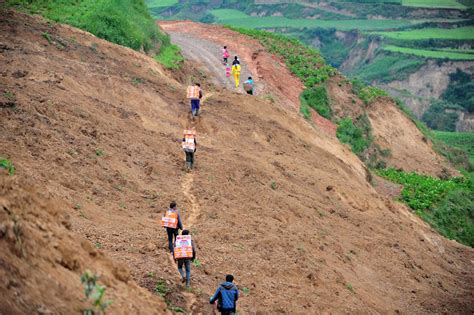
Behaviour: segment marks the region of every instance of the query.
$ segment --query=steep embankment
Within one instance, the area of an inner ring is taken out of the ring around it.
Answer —
[[[160,26],[171,35],[171,39],[182,48],[194,62],[204,65],[203,70],[208,71],[217,78],[224,78],[223,69],[214,71],[215,65],[211,62],[219,62],[218,58],[221,54],[218,48],[227,45],[231,52],[237,55],[248,68],[248,72],[256,78],[258,85],[257,94],[261,97],[271,96],[279,104],[286,106],[290,105],[295,110],[299,110],[299,97],[305,86],[288,70],[283,61],[266,51],[259,41],[220,26],[204,24],[186,21],[175,21],[173,22],[159,22]],[[351,88],[351,84],[344,77],[337,75],[328,81],[327,88],[330,105],[334,113],[334,122],[346,116],[354,118],[369,112],[372,119],[380,122],[374,127],[375,141],[382,149],[388,149],[392,155],[387,159],[388,165],[398,167],[408,171],[415,171],[436,176],[442,173],[443,169],[448,169],[452,174],[456,173],[445,160],[434,152],[431,144],[423,135],[412,121],[408,119],[396,106],[393,100],[386,98],[367,108]],[[335,138],[335,123],[324,118],[312,110],[312,120],[317,130]],[[388,116],[383,114],[385,109],[390,112],[390,121],[384,119]],[[397,126],[396,131],[391,130],[387,124],[393,124]],[[196,52],[194,48],[198,44],[203,53]],[[214,45],[200,44],[203,40],[206,43],[210,42]],[[202,56],[214,56],[214,59]]]
[[[17,167],[15,176],[62,200],[61,208],[70,216],[71,232],[61,221],[62,215],[47,215],[42,197],[32,197],[22,206],[24,184],[11,184],[2,179],[1,202],[20,216],[27,228],[23,239],[29,256],[14,256],[14,246],[0,252],[3,281],[0,286],[3,298],[11,298],[4,312],[30,313],[30,306],[40,304],[54,313],[74,313],[83,305],[76,300],[82,295],[78,276],[86,267],[101,274],[114,302],[109,313],[162,313],[161,298],[134,287],[133,280],[143,287],[163,294],[170,307],[180,306],[193,313],[211,313],[207,298],[226,273],[233,273],[242,292],[238,312],[245,314],[254,312],[304,314],[319,312],[404,313],[469,313],[473,311],[473,250],[441,237],[405,207],[378,194],[367,181],[365,168],[358,158],[332,136],[317,131],[291,109],[259,98],[225,91],[205,91],[214,93],[204,104],[201,117],[194,124],[188,120],[189,104],[182,98],[186,87],[169,78],[154,60],[129,49],[108,43],[82,31],[19,14],[1,12],[5,18],[0,21],[2,99],[0,109],[0,155],[9,157]],[[157,221],[171,200],[176,200],[182,212],[185,227],[191,227],[197,244],[201,267],[193,267],[192,293],[185,292],[167,253],[165,235]],[[183,127],[198,127],[197,168],[190,174],[184,172],[180,143]],[[94,259],[93,252],[129,267],[132,275],[126,284],[115,275],[106,258]],[[80,257],[68,267],[68,255],[54,250],[56,236],[60,245]],[[44,287],[47,282],[49,292],[39,295],[28,274]],[[2,245],[15,239],[0,233]],[[41,234],[30,229],[37,217]],[[40,243],[43,234],[52,235],[53,241]],[[66,290],[71,303],[59,304]],[[2,213],[2,226],[13,220]],[[66,265],[45,263],[52,257]],[[25,266],[13,273],[8,266]],[[29,304],[16,303],[18,294]],[[43,251],[30,250],[33,244]],[[81,237],[88,239],[81,248]],[[130,304],[137,309],[128,311]]]

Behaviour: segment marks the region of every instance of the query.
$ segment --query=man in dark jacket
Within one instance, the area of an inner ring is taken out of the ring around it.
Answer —
[[[171,209],[167,210],[177,214],[178,223],[176,228],[172,228],[166,227],[166,228],[168,239],[170,253],[172,253],[173,255],[174,243],[178,234],[180,232],[178,231],[183,229],[183,224],[182,226],[181,218],[179,212],[177,209],[176,201],[175,203],[174,201],[170,203],[170,208]]]
[[[238,299],[238,291],[237,287],[233,283],[234,277],[231,275],[226,275],[226,282],[220,284],[215,293],[210,299],[210,304],[214,304],[217,299],[218,303],[217,307],[221,314],[226,315],[234,315],[236,311],[236,302]]]
[[[195,241],[191,240],[192,250],[192,258],[182,258],[176,259],[178,267],[178,270],[182,278],[182,282],[186,282],[186,287],[189,288],[190,286],[191,266],[191,262],[195,260],[196,258],[196,252],[194,242]],[[181,235],[188,235],[190,234],[188,230],[183,230]],[[186,274],[184,274],[183,267],[184,264]]]

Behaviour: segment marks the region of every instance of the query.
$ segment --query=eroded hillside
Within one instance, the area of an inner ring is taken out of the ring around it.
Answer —
[[[43,306],[54,313],[75,313],[82,307],[79,275],[87,268],[100,274],[112,300],[111,313],[162,313],[164,304],[155,289],[158,282],[170,309],[181,307],[192,313],[211,314],[207,299],[226,273],[233,273],[242,292],[238,307],[241,314],[264,313],[306,314],[318,312],[401,313],[469,313],[473,311],[473,250],[441,237],[405,207],[376,192],[368,181],[365,165],[330,133],[319,132],[292,109],[264,99],[216,89],[208,82],[202,81],[207,96],[200,118],[194,124],[188,120],[188,103],[184,98],[185,86],[174,80],[152,59],[132,50],[109,43],[71,27],[48,23],[37,17],[2,11],[3,18],[0,23],[2,98],[0,102],[0,154],[10,158],[18,168],[13,179],[1,177],[2,226],[11,226],[11,212],[21,218],[25,227],[22,239],[27,257],[15,252],[15,239],[2,234],[1,271],[8,280],[0,283],[3,311],[10,313],[28,313],[33,309],[14,300],[19,293],[23,300]],[[201,266],[192,268],[192,293],[181,287],[175,265],[168,257],[165,233],[157,222],[171,200],[176,200],[182,212],[184,223],[194,234]],[[183,129],[193,126],[198,130],[197,168],[191,173],[184,172],[180,141]],[[130,280],[113,275],[114,265],[126,266],[130,271]],[[48,284],[48,294],[39,294],[35,283]],[[45,195],[60,199],[60,204],[48,206]],[[30,184],[40,191],[40,196],[26,188]],[[50,243],[41,239],[50,232]]]

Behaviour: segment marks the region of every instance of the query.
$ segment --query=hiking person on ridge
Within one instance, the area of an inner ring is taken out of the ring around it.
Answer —
[[[234,315],[236,312],[236,302],[238,299],[238,291],[237,287],[233,283],[234,277],[231,275],[226,275],[226,282],[220,284],[215,293],[210,299],[210,304],[214,304],[216,300],[218,302],[217,307],[222,315]]]
[[[166,226],[166,230],[167,232],[169,249],[171,254],[173,254],[174,245],[173,247],[173,245],[180,230],[184,229],[183,228],[180,215],[175,201],[174,201],[170,203],[170,208],[166,211],[165,218],[170,218],[175,219],[176,223],[175,227],[174,228],[170,226]]]
[[[174,253],[175,262],[176,260],[178,267],[178,272],[180,273],[182,280],[183,283],[186,282],[186,288],[189,288],[190,286],[191,266],[191,262],[195,260],[196,258],[196,252],[194,242],[190,239],[192,251],[192,255],[190,252],[188,247],[187,250],[186,248],[187,254],[186,256],[193,256],[191,257],[183,257],[177,258],[177,254],[179,250],[176,246],[175,248]],[[189,235],[190,237],[190,232],[187,230],[183,230],[181,235],[184,236]],[[183,270],[183,269],[183,265],[184,265],[186,274]]]
[[[253,77],[247,77],[249,78],[245,81],[244,82],[244,89],[248,95],[253,95],[253,92],[254,82],[252,78]]]
[[[186,157],[186,169],[189,170],[193,169],[194,161],[194,155],[196,151],[197,142],[196,139],[196,134],[195,130],[185,130],[183,140],[182,138],[183,147]]]
[[[235,63],[237,64],[233,64],[232,68],[232,72],[234,76],[235,86],[237,88],[239,87],[239,83],[241,68],[240,63]]]
[[[223,56],[223,61],[224,65],[228,63],[228,59],[230,56],[230,55],[227,49],[227,46],[224,46],[222,50]]]

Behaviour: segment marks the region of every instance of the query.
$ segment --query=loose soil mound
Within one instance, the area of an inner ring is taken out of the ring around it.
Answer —
[[[0,155],[9,157],[17,167],[16,178],[27,178],[42,191],[63,200],[61,208],[70,216],[71,232],[61,222],[62,213],[54,217],[39,198],[20,201],[30,191],[17,184],[14,192],[1,193],[1,203],[18,195],[20,206],[10,207],[20,214],[27,209],[23,220],[27,226],[34,226],[36,213],[46,231],[37,230],[34,240],[49,232],[58,237],[59,247],[53,242],[40,243],[47,257],[27,247],[40,264],[49,256],[60,271],[38,272],[32,264],[23,266],[13,248],[0,252],[3,288],[15,288],[15,282],[24,300],[45,306],[55,314],[61,311],[62,295],[74,302],[81,268],[93,265],[108,278],[112,299],[117,299],[117,309],[126,312],[125,293],[130,304],[141,301],[132,291],[133,286],[113,277],[113,265],[122,263],[130,268],[131,279],[153,292],[158,284],[170,307],[179,306],[192,313],[211,314],[208,298],[226,273],[233,273],[242,292],[238,307],[240,313],[280,313],[303,314],[322,312],[392,313],[471,313],[474,309],[473,250],[441,237],[407,209],[377,193],[368,182],[366,169],[359,159],[333,137],[318,132],[291,109],[247,95],[205,90],[207,97],[200,118],[193,122],[189,120],[189,103],[184,100],[185,86],[169,78],[153,60],[134,51],[108,43],[70,27],[47,23],[40,19],[14,13],[1,12],[5,18],[0,21],[0,64],[2,89],[14,95],[14,106],[0,108]],[[171,200],[177,200],[186,227],[192,228],[201,267],[193,267],[191,292],[184,292],[174,264],[170,261],[164,232],[157,222]],[[195,126],[198,131],[197,164],[193,173],[184,173],[181,146],[182,129]],[[48,287],[55,299],[24,287],[21,274],[9,271],[16,266],[40,284],[52,282],[60,284]],[[74,247],[79,267],[58,267],[63,258],[60,239],[67,249]],[[142,293],[147,301],[142,312],[148,315],[147,306],[162,311],[161,297]],[[9,306],[13,311],[25,311],[12,297]],[[97,246],[95,259],[88,253],[91,243]],[[111,268],[100,267],[107,258],[113,261]],[[60,285],[67,278],[70,290]],[[88,240],[84,245],[77,233]]]

